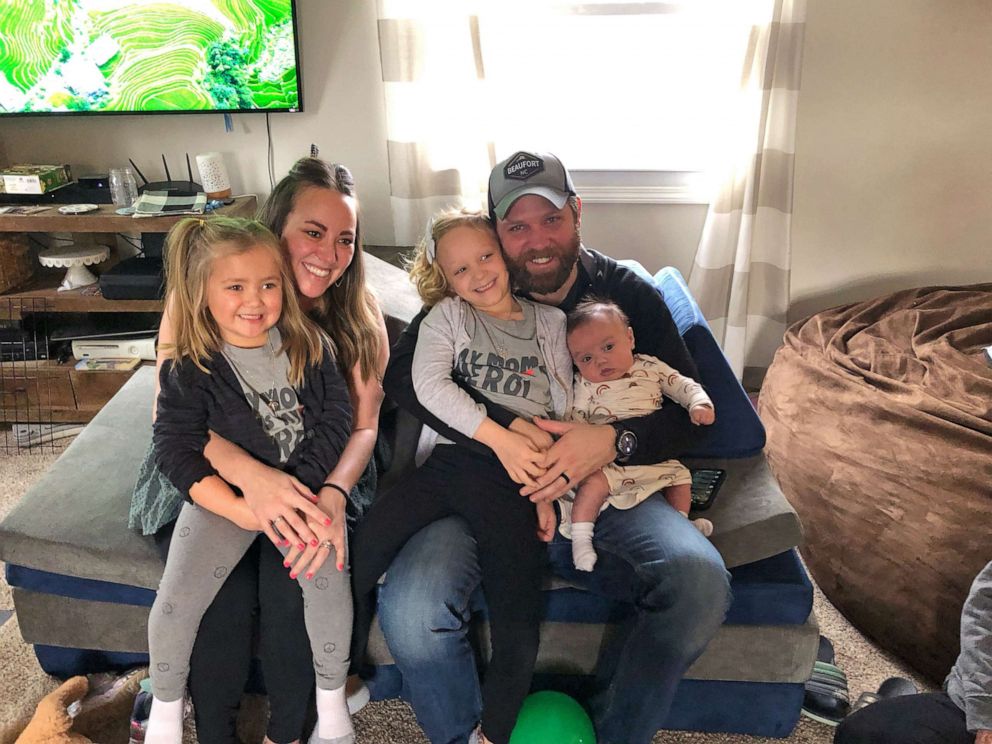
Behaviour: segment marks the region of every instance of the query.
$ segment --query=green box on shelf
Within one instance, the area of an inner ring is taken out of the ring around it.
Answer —
[[[12,194],[43,194],[65,185],[71,181],[71,174],[70,167],[64,164],[58,165],[17,164],[0,169],[0,191]]]

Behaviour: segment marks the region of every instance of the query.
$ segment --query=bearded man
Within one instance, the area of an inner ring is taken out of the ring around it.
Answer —
[[[600,744],[648,744],[666,719],[678,683],[723,622],[730,601],[729,578],[720,555],[692,524],[660,497],[648,499],[630,510],[606,509],[596,521],[594,545],[599,558],[592,572],[574,570],[570,542],[556,532],[548,550],[553,572],[597,594],[632,604],[635,612],[600,656],[596,677],[597,692],[589,701]],[[586,295],[612,299],[629,316],[637,353],[654,356],[697,381],[699,373],[679,334],[668,309],[655,287],[612,259],[581,244],[581,204],[570,175],[556,156],[544,153],[518,152],[495,166],[489,180],[489,210],[517,293],[568,312]],[[379,598],[379,620],[417,718],[432,744],[466,743],[479,717],[481,705],[475,655],[466,635],[480,580],[475,542],[461,519],[449,518],[428,526],[410,540],[389,568]],[[646,416],[609,425],[593,425],[535,420],[538,427],[558,437],[546,439],[545,471],[534,486],[521,489],[521,498],[552,501],[611,461],[623,465],[652,464],[680,457],[696,438],[686,410],[670,404]],[[488,449],[445,426],[418,403],[411,379],[412,359],[422,311],[393,348],[384,383],[387,395],[425,424],[451,440],[487,453]],[[513,431],[531,425],[496,405],[485,403],[489,417]]]

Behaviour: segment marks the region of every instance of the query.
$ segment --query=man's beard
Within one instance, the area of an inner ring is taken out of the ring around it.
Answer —
[[[573,238],[568,245],[555,247],[549,251],[548,248],[530,251],[515,258],[511,258],[504,253],[504,257],[515,291],[520,293],[542,295],[551,294],[559,290],[568,278],[579,257],[580,236],[576,230]],[[527,263],[534,256],[550,253],[559,259],[557,270],[553,273],[543,274],[536,277],[528,272]]]

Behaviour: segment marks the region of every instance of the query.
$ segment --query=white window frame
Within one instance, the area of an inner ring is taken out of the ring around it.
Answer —
[[[579,167],[569,166],[578,192],[586,203],[647,204],[709,204],[713,192],[712,174],[704,171],[671,170],[583,169],[580,162]],[[564,16],[603,16],[687,14],[703,14],[715,12],[732,12],[751,22],[764,12],[761,4],[768,5],[767,0],[676,0],[672,2],[629,2],[622,0],[607,0],[599,2],[579,2],[575,0],[502,0],[501,6],[508,9],[512,6],[523,20],[527,18],[527,9],[537,7]],[[497,152],[497,158],[507,153]],[[568,156],[563,154],[568,166]],[[483,8],[489,3],[481,2]],[[521,25],[526,28],[526,19]]]
[[[650,170],[640,171],[618,170],[570,170],[576,189],[585,204],[709,204],[712,193],[706,173],[698,171],[672,171]]]

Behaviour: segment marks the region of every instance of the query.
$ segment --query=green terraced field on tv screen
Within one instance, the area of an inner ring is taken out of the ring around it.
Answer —
[[[0,113],[297,109],[299,104],[294,32],[290,0],[165,0],[146,2],[131,0],[4,0],[0,19]]]

